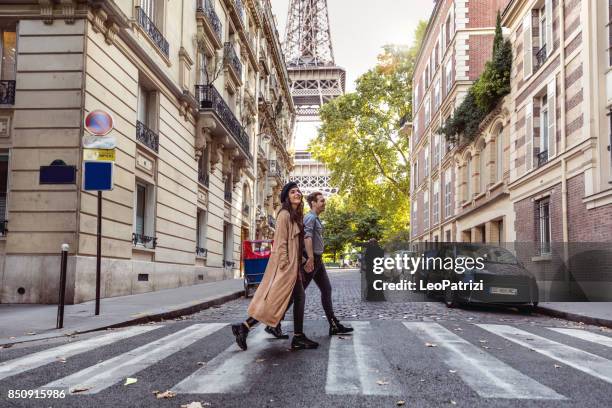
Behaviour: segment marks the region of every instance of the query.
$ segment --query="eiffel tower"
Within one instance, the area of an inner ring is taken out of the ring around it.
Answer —
[[[295,166],[292,172],[292,179],[299,183],[301,189],[304,194],[314,191],[320,191],[328,196],[338,191],[329,185],[329,173],[325,165],[314,160],[306,149],[307,143],[316,136],[316,129],[312,125],[320,124],[319,109],[324,103],[345,93],[346,71],[335,64],[328,13],[327,0],[291,0],[288,12],[284,50],[285,58],[291,83],[291,92],[297,114]],[[312,123],[309,131],[308,122]]]

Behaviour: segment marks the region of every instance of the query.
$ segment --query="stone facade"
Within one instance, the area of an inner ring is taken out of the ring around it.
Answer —
[[[456,179],[453,199],[455,212],[451,221],[454,241],[528,243],[533,247],[534,257],[528,262],[537,262],[545,275],[554,269],[553,264],[557,258],[568,258],[560,243],[612,242],[612,115],[612,80],[610,55],[600,51],[609,49],[611,12],[603,2],[543,0],[537,1],[513,1],[497,4],[503,12],[504,35],[512,42],[513,64],[511,74],[511,91],[481,125],[481,134],[472,143],[452,148],[449,165]],[[431,146],[431,142],[422,142],[422,135],[428,131],[426,127],[418,125],[412,137],[413,209],[412,217],[414,242],[445,240],[435,224],[427,231],[421,193],[435,175],[435,171],[422,168],[422,162],[430,164],[421,151],[421,146]],[[465,53],[459,44],[459,52],[477,67],[483,61],[471,50]],[[423,52],[435,38],[427,37],[419,58],[417,72],[428,61]],[[485,36],[476,40],[468,40],[465,44],[480,44],[486,49],[492,47]],[[457,61],[457,70],[471,80],[477,77]],[[431,21],[437,25],[444,2],[438,2]],[[423,78],[415,75],[415,89]],[[459,10],[459,1],[455,1],[455,11]],[[416,107],[418,121],[421,108]]]
[[[90,300],[95,296],[95,273],[97,194],[82,190],[83,123],[86,113],[99,108],[113,115],[117,143],[113,190],[102,193],[102,297],[120,296],[237,277],[240,273],[241,241],[262,235],[262,218],[268,235],[272,229],[270,220],[278,206],[273,199],[293,162],[288,152],[292,139],[294,109],[270,3],[266,0],[202,0],[179,3],[143,0],[93,2],[73,1],[29,1],[0,6],[0,19],[15,32],[15,66],[12,71],[3,63],[1,74],[15,80],[14,100],[0,105],[0,127],[8,134],[0,140],[0,159],[7,157],[5,230],[0,242],[0,303],[51,303],[57,300],[60,244],[69,243],[68,303]],[[77,167],[77,183],[64,185],[39,184],[39,167],[49,165],[56,159]],[[267,171],[272,159],[285,171],[272,175]]]

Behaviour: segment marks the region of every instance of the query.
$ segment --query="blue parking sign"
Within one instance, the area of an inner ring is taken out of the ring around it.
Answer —
[[[113,162],[95,161],[86,161],[83,163],[84,181],[84,191],[109,191],[113,189]]]

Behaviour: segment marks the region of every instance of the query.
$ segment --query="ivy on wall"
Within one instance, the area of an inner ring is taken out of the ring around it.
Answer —
[[[437,132],[445,137],[448,142],[455,143],[460,139],[466,143],[473,140],[480,133],[480,125],[483,120],[497,105],[502,98],[510,92],[510,77],[512,61],[512,52],[510,40],[503,40],[500,15],[498,11],[492,56],[492,60],[488,61],[482,74],[469,89],[465,98],[445,124],[440,127]]]

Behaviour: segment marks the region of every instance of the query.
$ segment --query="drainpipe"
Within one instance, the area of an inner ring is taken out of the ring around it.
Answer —
[[[564,49],[565,47],[565,12],[563,3],[559,1],[559,10],[560,16],[559,21],[561,57],[560,59],[561,67],[560,83],[561,95],[561,116],[560,120],[561,128],[561,140],[559,152],[561,156],[561,194],[562,216],[562,230],[563,248],[562,259],[566,266],[564,269],[564,279],[569,289],[569,274],[567,269],[569,258],[569,250],[568,245],[569,237],[567,191],[567,161],[564,155],[567,147],[566,132],[566,57]]]

